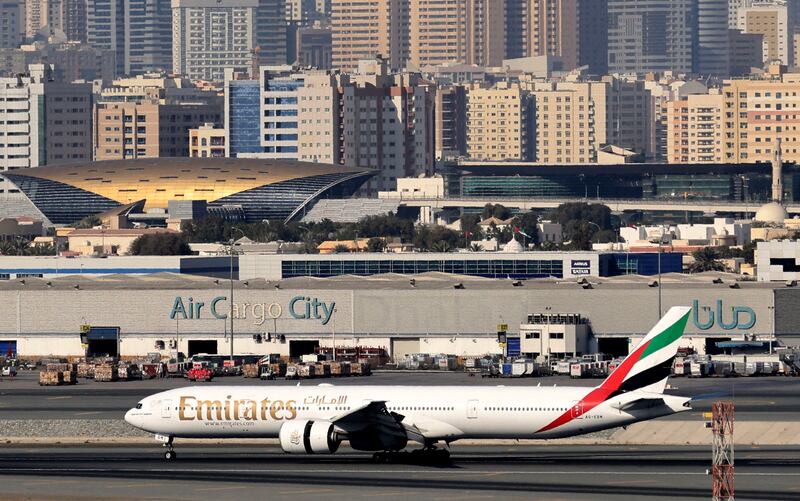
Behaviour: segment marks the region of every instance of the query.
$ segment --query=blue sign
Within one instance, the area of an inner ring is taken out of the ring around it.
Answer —
[[[715,308],[710,306],[700,306],[699,301],[695,299],[692,304],[693,323],[698,330],[708,330],[712,328],[716,325],[723,330],[749,330],[756,324],[756,313],[752,308],[745,306],[736,306],[730,307],[727,320],[723,306],[723,302],[720,298],[716,302]]]

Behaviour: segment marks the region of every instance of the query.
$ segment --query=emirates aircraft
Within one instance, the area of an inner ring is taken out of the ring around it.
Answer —
[[[334,454],[345,439],[354,450],[373,451],[375,461],[392,461],[412,441],[423,445],[413,453],[438,458],[449,457],[447,450],[435,447],[440,442],[447,444],[460,439],[549,439],[573,436],[621,426],[690,410],[690,398],[663,394],[690,311],[690,307],[672,307],[632,352],[597,388],[580,387],[394,386],[336,386],[332,385],[184,387],[155,394],[144,399],[126,413],[125,420],[133,426],[151,433],[166,447],[165,459],[174,459],[173,438],[277,438],[286,453]]]

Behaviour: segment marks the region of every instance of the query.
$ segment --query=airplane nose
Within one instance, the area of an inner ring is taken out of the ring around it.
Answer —
[[[133,426],[138,427],[137,422],[138,421],[134,415],[133,414],[134,409],[129,409],[126,413],[124,417],[124,420],[129,424]]]

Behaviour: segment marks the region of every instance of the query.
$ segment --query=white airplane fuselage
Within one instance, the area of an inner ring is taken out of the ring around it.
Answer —
[[[166,391],[147,397],[125,415],[125,420],[140,429],[163,436],[189,438],[278,438],[282,424],[295,420],[333,421],[370,402],[384,401],[388,412],[403,416],[402,423],[421,429],[428,438],[450,441],[467,438],[556,438],[582,434],[625,425],[688,410],[690,398],[632,391],[591,404],[591,387],[418,386],[336,386],[324,384],[291,386],[192,386]],[[644,400],[653,404],[626,407],[626,403]],[[558,425],[543,431],[558,419]]]

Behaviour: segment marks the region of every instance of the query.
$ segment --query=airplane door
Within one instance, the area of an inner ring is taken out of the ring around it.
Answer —
[[[477,418],[478,410],[478,400],[469,400],[467,406],[467,417],[471,419],[473,419]]]
[[[575,401],[570,409],[572,418],[579,418],[582,416],[583,412],[583,403],[580,401]]]
[[[162,400],[161,417],[164,418],[170,418],[171,416],[171,400],[167,399],[168,400]]]

